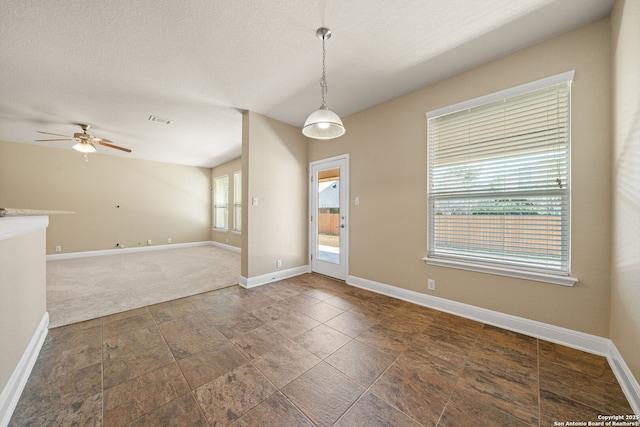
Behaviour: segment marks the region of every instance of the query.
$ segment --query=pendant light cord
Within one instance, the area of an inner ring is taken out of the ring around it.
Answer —
[[[325,96],[328,89],[326,81],[326,74],[325,57],[326,59],[325,40],[326,38],[323,34],[322,39],[322,48],[323,52],[322,61],[322,76],[320,82],[321,89],[322,95],[322,99],[321,108],[326,108]]]

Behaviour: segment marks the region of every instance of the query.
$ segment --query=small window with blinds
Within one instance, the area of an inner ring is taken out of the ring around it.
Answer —
[[[428,246],[427,263],[569,285],[573,285],[577,279],[568,277],[570,273],[570,91],[573,71],[435,111],[427,113],[428,139]]]

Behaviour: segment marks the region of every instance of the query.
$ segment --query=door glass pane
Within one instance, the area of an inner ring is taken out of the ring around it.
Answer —
[[[324,170],[317,172],[317,196],[318,200],[317,223],[317,238],[316,259],[333,263],[340,264],[340,232],[341,228],[340,205],[340,168],[334,169]]]

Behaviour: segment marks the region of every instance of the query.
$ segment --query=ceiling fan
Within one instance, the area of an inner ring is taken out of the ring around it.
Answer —
[[[82,128],[82,133],[74,133],[73,137],[69,136],[52,133],[49,132],[37,131],[38,133],[63,137],[63,139],[46,139],[34,140],[37,142],[66,141],[72,141],[74,140],[79,141],[72,147],[76,150],[85,154],[96,152],[98,150],[93,143],[97,143],[103,146],[119,150],[129,153],[133,150],[115,145],[108,139],[95,137],[87,132],[87,131],[91,126],[87,124],[77,124]]]

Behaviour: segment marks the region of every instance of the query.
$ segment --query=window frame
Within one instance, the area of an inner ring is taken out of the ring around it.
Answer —
[[[223,231],[228,232],[229,228],[229,216],[228,212],[229,208],[229,174],[225,174],[215,177],[213,183],[213,229],[217,231]],[[218,198],[218,187],[217,185],[218,181],[226,178],[226,198],[225,196],[223,204],[220,204]],[[217,220],[217,213],[218,209],[224,209],[225,223],[225,227],[218,227]]]
[[[233,172],[233,232],[237,234],[242,234],[242,170],[238,170]],[[236,178],[239,177],[239,180]]]
[[[423,258],[426,264],[519,278],[568,286],[573,286],[579,279],[570,276],[571,263],[570,204],[571,206],[570,186],[568,190],[567,219],[568,224],[567,239],[568,250],[567,255],[567,272],[532,270],[511,265],[485,261],[479,258],[473,259],[466,258],[462,253],[450,257],[441,255],[433,256],[430,251],[433,235],[434,225],[431,221],[434,217],[429,212],[427,218],[427,256]],[[430,148],[429,123],[431,119],[460,111],[477,107],[562,83],[570,83],[574,76],[574,70],[563,73],[469,100],[427,112],[427,147],[429,152]],[[567,158],[567,177],[570,177],[571,139],[571,122],[569,117],[569,138]],[[430,193],[431,188],[429,180],[431,173],[431,164],[428,158],[427,165],[427,192],[428,200],[432,199]],[[569,96],[569,115],[571,110],[571,101]]]

